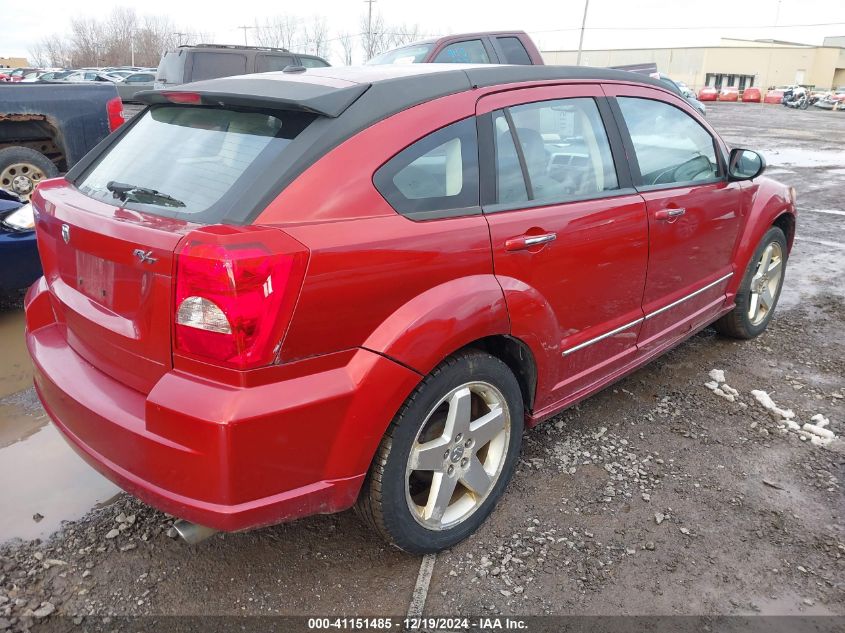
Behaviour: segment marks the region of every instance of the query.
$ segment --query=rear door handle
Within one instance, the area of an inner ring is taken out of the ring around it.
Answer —
[[[655,212],[654,216],[656,220],[669,221],[674,221],[679,217],[684,215],[687,209],[683,208],[672,208],[670,209],[661,209]]]
[[[535,246],[545,244],[554,241],[557,237],[555,232],[538,235],[524,235],[506,240],[505,243],[505,251],[513,251],[524,250]]]

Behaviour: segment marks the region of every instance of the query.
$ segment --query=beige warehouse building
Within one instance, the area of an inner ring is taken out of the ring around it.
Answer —
[[[601,67],[649,63],[654,62],[660,71],[696,90],[704,86],[735,86],[741,90],[750,86],[767,87],[799,84],[824,89],[845,86],[845,36],[825,38],[822,46],[816,46],[773,40],[747,40],[723,38],[719,46],[703,47],[656,48],[606,50],[586,50],[582,52],[581,64]],[[576,63],[577,50],[542,51],[545,62],[549,64],[572,65]]]

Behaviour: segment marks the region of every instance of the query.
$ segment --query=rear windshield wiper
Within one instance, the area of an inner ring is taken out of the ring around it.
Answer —
[[[186,207],[185,203],[170,196],[153,189],[114,181],[111,181],[106,184],[106,188],[111,191],[114,197],[124,202],[129,200],[141,203],[152,204],[160,204],[164,206],[181,207]]]

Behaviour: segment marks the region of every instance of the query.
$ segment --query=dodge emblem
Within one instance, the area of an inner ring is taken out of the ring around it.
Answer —
[[[64,242],[68,245],[70,238],[70,229],[69,225],[65,224],[62,224],[61,230],[61,234]]]

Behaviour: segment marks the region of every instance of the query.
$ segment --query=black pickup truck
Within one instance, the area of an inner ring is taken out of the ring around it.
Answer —
[[[16,83],[0,84],[0,188],[12,191],[22,198],[27,199],[39,181],[65,172],[106,136],[124,122],[123,107],[113,84],[91,83],[82,84],[34,83]]]

